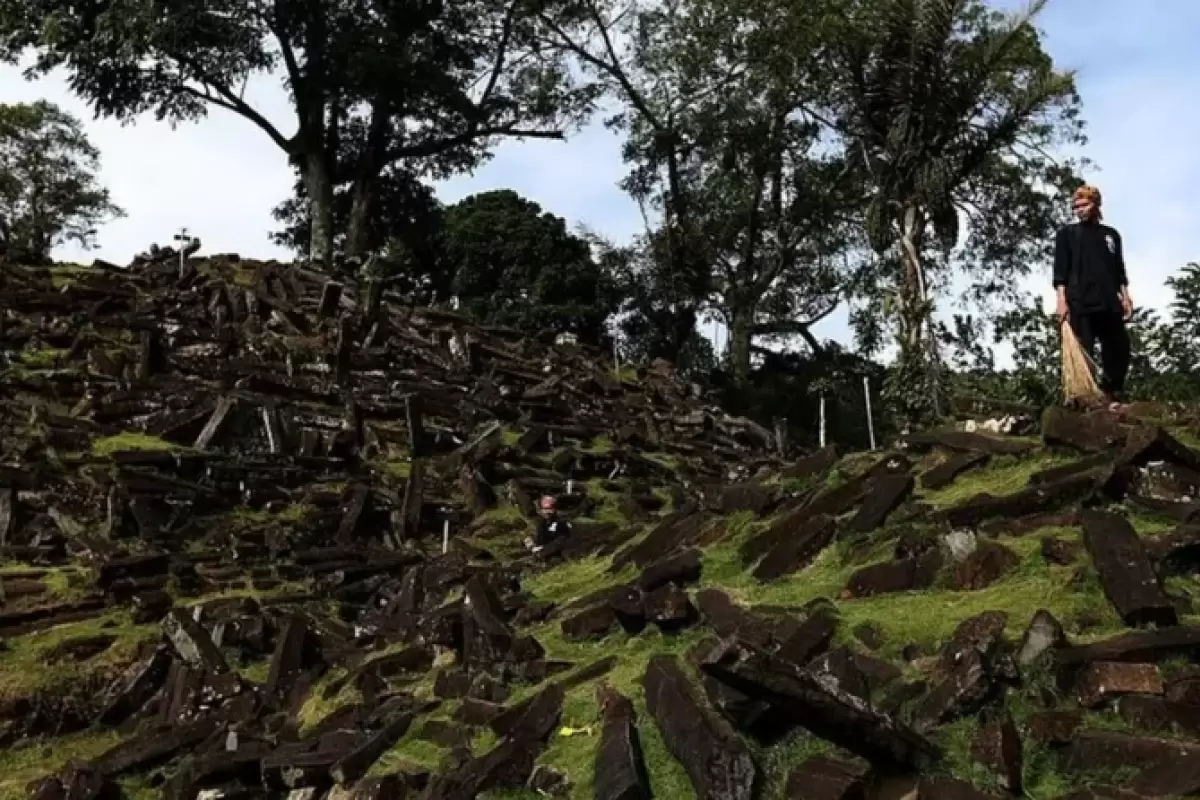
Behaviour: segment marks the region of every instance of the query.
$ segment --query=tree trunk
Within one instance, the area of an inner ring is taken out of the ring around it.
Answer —
[[[925,296],[923,267],[919,254],[921,221],[915,208],[910,207],[906,210],[901,232],[902,261],[904,266],[902,284],[900,291],[900,310],[902,338],[900,343],[901,347],[913,352],[921,347],[928,309]]]
[[[734,383],[737,387],[743,387],[749,383],[751,363],[751,349],[753,334],[753,310],[739,307],[735,305],[732,309],[729,330],[729,346],[730,362]]]
[[[387,158],[388,134],[392,108],[385,100],[377,99],[372,104],[372,113],[362,156],[356,165],[345,247],[346,256],[363,257],[369,250],[381,244],[370,240],[370,226],[376,200],[379,183]]]
[[[323,151],[306,153],[304,169],[304,181],[310,207],[311,230],[310,235],[310,261],[317,270],[327,270],[331,267],[333,251],[333,181]]]
[[[344,248],[346,257],[363,257],[372,246],[369,236],[371,216],[374,211],[374,181],[361,176],[354,182]]]

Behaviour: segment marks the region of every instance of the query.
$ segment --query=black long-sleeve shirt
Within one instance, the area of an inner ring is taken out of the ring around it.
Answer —
[[[535,546],[542,547],[546,546],[555,540],[569,538],[572,532],[572,526],[565,520],[556,518],[552,521],[542,518],[539,522],[533,540]]]
[[[1120,290],[1128,285],[1120,234],[1112,227],[1098,223],[1076,223],[1059,228],[1056,238],[1053,281],[1054,287],[1065,286],[1068,306],[1078,313],[1121,310]]]

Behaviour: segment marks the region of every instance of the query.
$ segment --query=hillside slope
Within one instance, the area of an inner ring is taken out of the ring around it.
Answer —
[[[722,413],[663,368],[619,375],[596,354],[573,346],[543,346],[439,312],[407,308],[376,286],[228,258],[192,263],[182,276],[170,252],[123,269],[0,269],[0,553],[0,740],[0,797],[574,797],[578,798],[1127,797],[1191,796],[1200,789],[1200,630],[1193,608],[1200,461],[1183,421],[1151,408],[1130,419],[1049,410],[1036,434],[1014,438],[946,431],[908,437],[894,451],[840,456],[834,448],[784,460],[770,432]],[[555,493],[576,531],[568,545],[534,559],[524,551],[537,495]]]

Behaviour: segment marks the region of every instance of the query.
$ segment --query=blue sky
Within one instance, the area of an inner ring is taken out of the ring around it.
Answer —
[[[1106,219],[1123,233],[1133,296],[1139,304],[1162,307],[1168,298],[1162,281],[1190,260],[1198,260],[1196,190],[1200,182],[1200,50],[1194,40],[1200,26],[1200,1],[1177,0],[1131,3],[1126,0],[1053,0],[1038,22],[1057,64],[1077,71],[1090,140],[1084,152],[1099,168],[1087,177],[1104,192]],[[203,238],[205,252],[237,252],[249,257],[288,257],[267,241],[271,208],[291,191],[292,176],[282,155],[255,126],[217,108],[205,120],[172,128],[148,116],[127,127],[111,121],[93,121],[87,107],[68,93],[61,75],[25,83],[16,68],[0,66],[0,102],[51,99],[86,120],[88,134],[103,154],[102,179],[129,215],[102,228],[98,249],[85,253],[66,247],[54,255],[64,259],[126,261],[155,241],[166,244],[181,225]],[[547,210],[620,240],[642,230],[639,211],[615,185],[624,173],[617,137],[596,124],[564,142],[510,142],[500,145],[492,160],[473,174],[441,184],[439,194],[447,202],[478,191],[509,187],[541,203]],[[291,117],[283,92],[272,79],[250,85],[247,98],[287,130]],[[848,338],[844,313],[822,322],[819,334],[844,341]],[[1048,274],[1042,273],[1029,282],[1049,304]],[[997,4],[1014,10],[1024,4],[1010,0],[997,0]]]

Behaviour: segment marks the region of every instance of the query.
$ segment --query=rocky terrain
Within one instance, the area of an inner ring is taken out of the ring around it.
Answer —
[[[184,263],[166,249],[129,265],[0,270],[0,797],[72,798],[585,798],[1128,798],[1200,794],[1200,622],[1192,604],[1200,552],[1200,458],[1192,416],[1176,409],[1136,408],[1123,418],[1048,409],[1015,436],[951,429],[911,435],[877,453],[795,452],[772,431],[726,414],[661,364],[633,371],[572,343],[536,342],[444,312],[411,307],[380,280],[221,257]],[[525,549],[540,494],[554,494],[575,535],[534,557]]]

